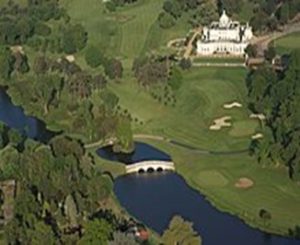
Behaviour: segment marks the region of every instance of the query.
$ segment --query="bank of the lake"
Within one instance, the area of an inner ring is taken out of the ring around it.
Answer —
[[[50,146],[46,144],[55,136],[60,133],[56,132],[50,131],[46,125],[43,121],[37,118],[32,116],[28,116],[22,107],[15,104],[5,88],[0,86],[0,122],[2,122],[10,128],[13,128],[17,130],[28,137],[37,141],[41,143],[39,147],[43,148],[44,147],[48,148]],[[109,179],[111,194],[109,198],[105,202],[101,203],[103,209],[111,210],[120,217],[129,218],[134,216],[128,213],[124,207],[122,207],[118,199],[113,191],[114,181],[118,176],[125,174],[125,169],[124,164],[118,163],[113,164],[109,161],[98,157],[95,149],[86,149],[94,158],[96,164],[95,168],[100,168],[101,171],[106,178]],[[154,230],[150,230],[151,235],[150,240],[151,244],[159,244],[160,238],[158,234]],[[6,147],[0,150],[0,157],[12,148],[11,144],[6,146]],[[0,237],[0,243],[3,242],[2,237]]]
[[[193,151],[166,142],[147,139],[146,141],[169,153],[175,162],[178,173],[182,175],[189,185],[202,193],[219,209],[236,215],[252,226],[273,233],[286,235],[289,229],[294,228],[300,218],[300,213],[297,212],[300,201],[300,195],[298,190],[296,184],[288,180],[286,174],[281,170],[266,170],[257,165],[257,163],[247,155],[223,156],[213,156],[205,154],[194,153]],[[111,173],[115,177],[124,174],[124,168],[121,164],[115,165],[110,162],[96,159],[97,165],[106,171]],[[237,179],[249,174],[255,180],[255,186],[248,190],[241,190],[234,188],[234,184]],[[258,219],[258,213],[261,208],[269,209],[272,214],[272,220],[266,224]],[[225,180],[225,184],[219,185],[219,179]],[[270,182],[275,179],[277,187]],[[185,143],[189,144],[189,142],[185,140]]]
[[[215,208],[207,201],[203,195],[189,187],[182,177],[174,173],[168,172],[163,173],[141,174],[134,174],[121,177],[116,180],[114,190],[123,207],[125,207],[132,215],[141,220],[148,226],[162,234],[167,227],[169,222],[174,215],[179,215],[192,222],[195,230],[201,234],[203,244],[210,245],[223,244],[242,245],[251,245],[255,244],[262,245],[294,245],[299,244],[299,241],[292,239],[268,234],[252,228],[247,225],[240,219],[234,216],[221,212]]]
[[[262,168],[252,157],[245,153],[229,155],[212,155],[197,153],[170,144],[166,142],[160,142],[152,140],[146,140],[144,141],[155,146],[171,155],[176,166],[176,170],[192,188],[204,195],[211,204],[221,211],[226,212],[239,217],[250,226],[269,233],[287,236],[290,229],[294,229],[296,225],[299,225],[300,215],[299,209],[300,201],[300,192],[298,184],[289,179],[285,169]],[[248,189],[240,189],[235,187],[235,183],[242,177],[247,177],[254,181],[254,185]],[[272,219],[266,222],[259,217],[259,213],[260,209],[267,209],[272,215]]]

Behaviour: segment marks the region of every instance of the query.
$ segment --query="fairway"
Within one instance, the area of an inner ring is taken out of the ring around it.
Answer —
[[[289,53],[294,49],[298,49],[299,48],[300,40],[300,32],[297,32],[284,37],[278,39],[274,41],[275,47],[276,49],[280,54]]]
[[[198,182],[205,186],[210,187],[224,187],[228,182],[228,181],[220,172],[211,170],[212,171],[208,170],[209,171],[203,171],[198,174],[197,181]]]
[[[163,105],[155,100],[139,86],[136,81],[129,79],[118,85],[112,84],[112,89],[119,95],[122,107],[126,108],[135,117],[144,123],[142,127],[136,124],[136,131],[151,134],[157,134],[185,143],[202,148],[219,151],[234,150],[238,150],[247,148],[250,142],[250,135],[258,125],[256,120],[249,120],[249,113],[246,108],[224,109],[223,105],[231,101],[238,101],[245,105],[244,99],[246,91],[244,81],[246,70],[239,68],[208,68],[204,69],[194,68],[183,73],[183,85],[176,94],[177,102],[175,107]],[[232,127],[236,131],[243,131],[246,129],[248,133],[236,133],[230,134],[230,129],[225,129],[215,132],[210,131],[209,128],[215,118],[227,116],[231,116],[236,126]]]
[[[50,244],[133,244],[246,245],[277,245],[298,244],[300,237],[300,81],[300,0],[287,1],[249,0],[0,0],[0,209],[0,244],[43,244],[43,240]]]

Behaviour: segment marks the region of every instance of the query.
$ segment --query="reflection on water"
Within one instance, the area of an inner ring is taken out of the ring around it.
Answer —
[[[31,138],[41,142],[46,143],[54,136],[58,133],[47,130],[45,124],[40,120],[36,118],[25,115],[23,110],[21,107],[13,105],[12,101],[3,88],[0,87],[0,120],[10,127],[18,130],[26,135]]]
[[[300,241],[267,234],[258,230],[252,228],[245,224],[239,218],[221,212],[216,209],[200,194],[189,187],[185,182],[183,178],[176,174],[172,173],[154,173],[150,174],[137,174],[124,176],[119,178],[115,181],[114,190],[122,206],[126,208],[128,212],[156,231],[162,233],[166,229],[171,218],[177,214],[194,223],[194,228],[200,233],[205,245],[217,245],[221,244],[238,245],[299,245]]]

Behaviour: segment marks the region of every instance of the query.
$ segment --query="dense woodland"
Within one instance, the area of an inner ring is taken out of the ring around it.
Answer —
[[[282,25],[293,19],[300,10],[300,0],[290,0],[286,1],[278,0],[251,0],[247,1],[241,0],[220,0],[216,1],[204,0],[166,0],[163,6],[163,10],[159,17],[159,23],[162,28],[169,28],[175,25],[178,19],[182,18],[183,16],[187,16],[188,21],[192,26],[205,25],[209,24],[212,21],[217,19],[224,9],[228,12],[229,15],[236,15],[239,20],[239,15],[245,7],[252,17],[250,23],[254,30],[254,31],[259,32],[274,30],[278,29]]]
[[[82,136],[90,141],[111,138],[115,139],[114,150],[132,150],[131,117],[118,107],[118,97],[105,86],[122,76],[122,63],[117,59],[103,55],[93,47],[88,47],[86,53],[86,62],[92,69],[102,65],[104,72],[92,73],[66,56],[78,52],[87,46],[88,34],[81,24],[73,23],[56,0],[29,1],[24,6],[12,1],[1,8],[0,27],[1,32],[0,43],[0,84],[13,94],[18,103],[25,105],[27,112],[49,121],[56,120],[57,114],[69,121],[65,128],[59,128],[63,134],[54,138],[46,145],[33,141],[19,132],[0,124],[0,147],[1,153],[0,176],[1,181],[15,180],[13,188],[16,193],[12,212],[10,203],[2,218],[7,224],[3,227],[6,241],[10,244],[38,244],[46,239],[49,244],[106,244],[118,244],[122,241],[131,244],[139,244],[133,234],[124,232],[137,224],[124,215],[115,213],[107,203],[113,203],[111,178],[95,166],[93,156],[85,150],[81,140],[65,136],[71,132]],[[2,199],[5,193],[1,193],[1,203],[5,205],[13,200],[7,198]],[[23,49],[24,44],[33,50],[29,57]],[[93,105],[97,101],[97,108]]]
[[[299,180],[300,174],[299,129],[300,115],[299,107],[300,97],[300,54],[299,50],[294,50],[290,56],[289,63],[287,70],[277,73],[270,65],[266,65],[256,70],[252,71],[247,79],[247,83],[249,94],[249,106],[251,110],[257,113],[263,113],[266,117],[266,125],[263,130],[264,132],[264,138],[253,142],[252,147],[253,153],[257,156],[259,164],[273,166],[284,166],[288,167],[288,172],[291,179]]]

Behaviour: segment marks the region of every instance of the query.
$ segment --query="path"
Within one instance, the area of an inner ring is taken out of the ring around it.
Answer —
[[[192,66],[199,67],[245,67],[247,66],[243,63],[219,63],[207,62],[201,63],[197,62],[195,63],[193,62]]]
[[[178,42],[184,42],[185,40],[185,38],[179,38],[171,40],[170,40],[167,45],[168,48],[176,48],[172,46],[174,45],[174,44]]]
[[[211,155],[233,155],[246,153],[250,150],[248,148],[246,149],[237,150],[233,151],[218,151],[205,149],[196,147],[183,143],[164,137],[155,135],[143,134],[135,134],[134,136],[133,134],[133,139],[149,139],[153,140],[166,142],[173,145],[181,147],[194,152],[195,153]],[[101,140],[88,144],[84,145],[85,149],[87,149],[104,146],[107,145],[111,145],[112,143],[115,139],[112,138],[105,141]]]
[[[282,31],[277,31],[270,33],[266,35],[255,38],[251,41],[251,44],[256,45],[257,45],[258,49],[258,54],[259,56],[263,56],[264,54],[264,49],[265,51],[268,47],[269,43],[279,38],[290,34],[296,32],[300,32],[300,22],[299,21],[285,25],[282,29]]]
[[[186,59],[188,59],[190,56],[193,49],[193,43],[195,39],[196,39],[199,34],[201,34],[202,28],[198,27],[200,28],[195,29],[194,32],[193,36],[192,37],[188,43],[186,49],[186,50],[183,57]]]

